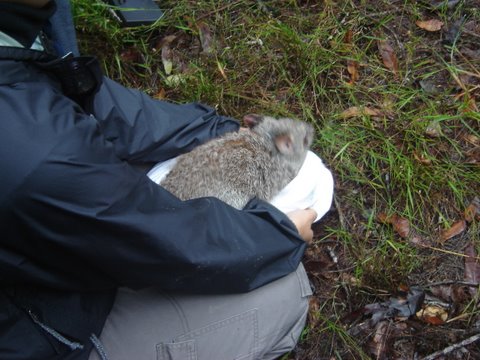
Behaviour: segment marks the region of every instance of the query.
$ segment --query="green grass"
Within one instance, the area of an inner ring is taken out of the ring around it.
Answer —
[[[422,268],[436,253],[425,254],[393,231],[391,227],[377,222],[378,213],[396,214],[407,218],[417,233],[436,244],[439,232],[463,216],[463,210],[479,192],[480,166],[467,161],[475,146],[464,139],[480,139],[480,114],[472,105],[471,99],[478,101],[480,92],[474,80],[480,78],[479,60],[465,58],[461,53],[466,46],[475,48],[477,39],[462,33],[450,44],[442,44],[442,32],[428,33],[414,25],[416,20],[435,17],[450,25],[464,14],[467,20],[480,21],[480,13],[470,1],[461,1],[454,11],[448,10],[445,3],[437,10],[428,7],[427,2],[353,1],[161,1],[166,16],[153,26],[129,29],[121,28],[109,15],[104,3],[87,0],[73,0],[82,53],[98,54],[107,75],[127,85],[176,102],[200,101],[215,107],[222,113],[239,118],[250,112],[301,118],[312,123],[317,131],[314,148],[332,170],[336,181],[335,211],[321,231],[319,243],[326,239],[335,239],[343,250],[345,266],[366,288],[393,291],[400,283],[408,283],[410,274],[422,275]],[[304,342],[314,350],[320,335],[327,342],[338,344],[322,353],[337,358],[367,358],[359,346],[338,323],[338,309],[374,301],[377,294],[352,287],[350,296],[320,309],[323,327],[309,331]],[[378,50],[379,39],[390,41],[400,64],[397,77],[384,64]],[[159,43],[167,35],[177,36],[172,44],[174,80],[165,73]],[[360,115],[346,118],[341,113],[352,106],[374,108],[380,110],[380,116]],[[214,40],[210,54],[202,53],[200,23],[207,24]],[[359,79],[352,84],[347,69],[347,61],[358,61]],[[351,43],[344,42],[349,31],[353,34]],[[466,73],[471,75],[470,82],[461,79]]]

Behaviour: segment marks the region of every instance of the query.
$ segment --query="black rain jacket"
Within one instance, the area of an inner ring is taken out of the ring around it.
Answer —
[[[180,291],[190,293],[229,293],[249,291],[294,271],[301,260],[305,246],[289,218],[268,204],[254,198],[242,212],[214,198],[181,201],[153,182],[132,164],[159,162],[188,151],[206,140],[239,128],[234,120],[217,115],[213,109],[199,104],[178,105],[155,100],[141,92],[126,88],[107,78],[102,79],[95,93],[75,101],[65,95],[56,77],[31,60],[28,52],[4,50],[0,67],[0,359],[87,359],[92,348],[91,335],[99,335],[112,304],[116,289],[122,286],[137,288],[156,286],[166,291]]]

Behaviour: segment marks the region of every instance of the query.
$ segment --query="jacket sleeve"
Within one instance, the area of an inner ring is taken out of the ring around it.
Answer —
[[[102,131],[106,138],[114,144],[114,150],[119,158],[134,162],[159,162],[176,156],[191,149],[208,140],[228,132],[238,130],[239,126],[238,122],[230,118],[218,115],[215,110],[204,105],[196,103],[184,104],[180,105],[153,99],[142,92],[126,88],[105,77],[92,102],[89,109],[99,122]]]
[[[106,140],[93,117],[83,114],[70,115],[75,119],[64,118],[70,112],[58,108],[60,102],[55,102],[43,116],[46,121],[35,115],[35,135],[19,128],[14,132],[17,136],[8,136],[11,160],[2,164],[8,176],[1,182],[6,194],[2,199],[0,231],[2,235],[0,253],[0,279],[3,284],[31,284],[69,290],[99,290],[125,286],[137,288],[155,285],[169,291],[208,292],[222,293],[248,291],[296,270],[306,246],[286,216],[268,204],[255,199],[241,212],[214,198],[205,198],[182,202],[124,161],[117,158],[117,146]],[[45,90],[42,98],[29,106],[44,109],[47,95]],[[19,118],[9,124],[21,125]],[[25,110],[20,119],[29,117]],[[12,117],[16,107],[12,104]]]

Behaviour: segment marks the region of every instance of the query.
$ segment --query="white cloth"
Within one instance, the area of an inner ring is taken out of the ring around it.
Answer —
[[[320,158],[312,152],[309,151],[303,164],[298,174],[284,189],[269,202],[285,213],[295,210],[310,208],[314,209],[317,213],[316,221],[320,220],[330,209],[333,197],[334,184],[332,175],[329,169],[325,166]],[[174,166],[176,162],[176,158],[175,158],[156,164],[147,175],[158,185]]]

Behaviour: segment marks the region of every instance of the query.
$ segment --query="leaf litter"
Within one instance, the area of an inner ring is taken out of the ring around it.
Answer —
[[[379,52],[383,62],[386,68],[392,71],[395,77],[398,77],[399,69],[399,65],[396,53],[388,40],[379,40],[377,43]]]
[[[441,30],[444,24],[442,21],[435,19],[432,19],[428,20],[420,20],[416,21],[416,25],[421,28],[427,31],[431,32],[435,32]]]

